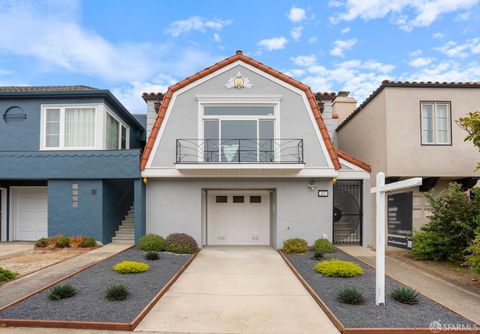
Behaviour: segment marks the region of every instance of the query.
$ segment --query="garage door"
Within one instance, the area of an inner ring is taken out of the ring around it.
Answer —
[[[207,245],[268,245],[270,238],[270,198],[269,191],[229,191],[208,191],[207,200]]]
[[[48,237],[48,194],[47,187],[40,187],[38,188],[12,188],[13,212],[14,236],[14,240],[31,241],[36,240],[42,237]]]

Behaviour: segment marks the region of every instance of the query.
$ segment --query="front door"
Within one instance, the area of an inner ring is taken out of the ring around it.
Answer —
[[[362,189],[363,187],[362,180],[337,180],[333,188],[333,200],[334,204],[333,215],[333,242],[336,244],[362,244]]]
[[[236,191],[230,190],[216,191],[208,191],[207,203],[207,245],[269,245],[270,237],[270,196],[269,191],[247,190],[240,190]]]

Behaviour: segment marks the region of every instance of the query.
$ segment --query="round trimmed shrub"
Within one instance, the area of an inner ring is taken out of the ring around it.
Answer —
[[[35,247],[44,248],[48,246],[48,239],[46,238],[42,238],[38,239],[35,243]]]
[[[122,284],[114,283],[106,290],[105,295],[105,299],[109,301],[121,301],[127,299],[130,295],[130,293],[127,287]]]
[[[324,252],[322,253],[332,253],[334,250],[333,244],[328,240],[326,239],[319,239],[314,242],[313,247],[314,251],[320,250]]]
[[[70,247],[70,240],[68,237],[64,236],[59,236],[55,241],[55,248],[65,248]]]
[[[159,258],[159,254],[156,252],[154,251],[150,251],[145,254],[145,259],[148,260],[152,261],[160,259]]]
[[[165,240],[164,238],[158,235],[154,234],[148,234],[141,237],[140,240],[139,244],[139,248],[144,251],[154,251],[156,252],[165,251],[166,247]]]
[[[343,289],[337,294],[337,300],[343,303],[355,305],[362,304],[364,301],[364,297],[362,292],[360,291],[355,287],[347,287]]]
[[[123,261],[113,266],[113,270],[121,274],[140,273],[144,272],[150,269],[150,266],[142,262],[128,261]]]
[[[401,286],[394,288],[391,293],[391,295],[392,299],[403,304],[413,305],[419,303],[419,296],[417,292],[409,287],[404,286]]]
[[[299,238],[295,238],[293,239],[288,239],[284,241],[283,247],[282,249],[284,253],[304,253],[308,251],[308,244],[306,240]]]
[[[165,239],[166,247],[166,251],[179,254],[192,254],[198,251],[198,247],[197,243],[194,238],[187,234],[183,233],[172,233]]]
[[[49,293],[48,298],[53,301],[57,301],[63,299],[69,298],[75,296],[77,292],[76,288],[68,284],[60,284],[50,289]]]
[[[91,248],[96,246],[96,241],[93,237],[87,236],[85,236],[80,245],[80,247],[85,248]]]
[[[350,277],[359,276],[363,274],[362,268],[357,264],[352,262],[339,260],[333,259],[335,260],[326,260],[318,263],[314,266],[314,270],[328,277]]]

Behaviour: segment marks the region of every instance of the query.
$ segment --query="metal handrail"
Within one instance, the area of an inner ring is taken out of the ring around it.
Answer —
[[[291,163],[298,164],[304,162],[303,139],[293,138],[267,139],[176,139],[176,164],[183,164],[193,163],[224,164],[234,163],[238,164],[253,163],[279,163],[284,164]]]

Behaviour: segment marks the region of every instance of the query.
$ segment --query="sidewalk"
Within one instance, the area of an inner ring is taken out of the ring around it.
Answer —
[[[112,244],[112,243],[59,263],[11,282],[5,284],[0,287],[0,308],[22,297],[34,292],[43,287],[47,286],[64,277],[102,260],[106,258],[114,255],[132,246],[131,244]]]
[[[442,279],[420,270],[408,264],[393,258],[386,256],[386,274],[401,282],[415,289],[421,293],[467,318],[480,325],[480,295],[468,291]],[[341,250],[375,267],[375,252],[365,247],[353,246],[336,246]]]

